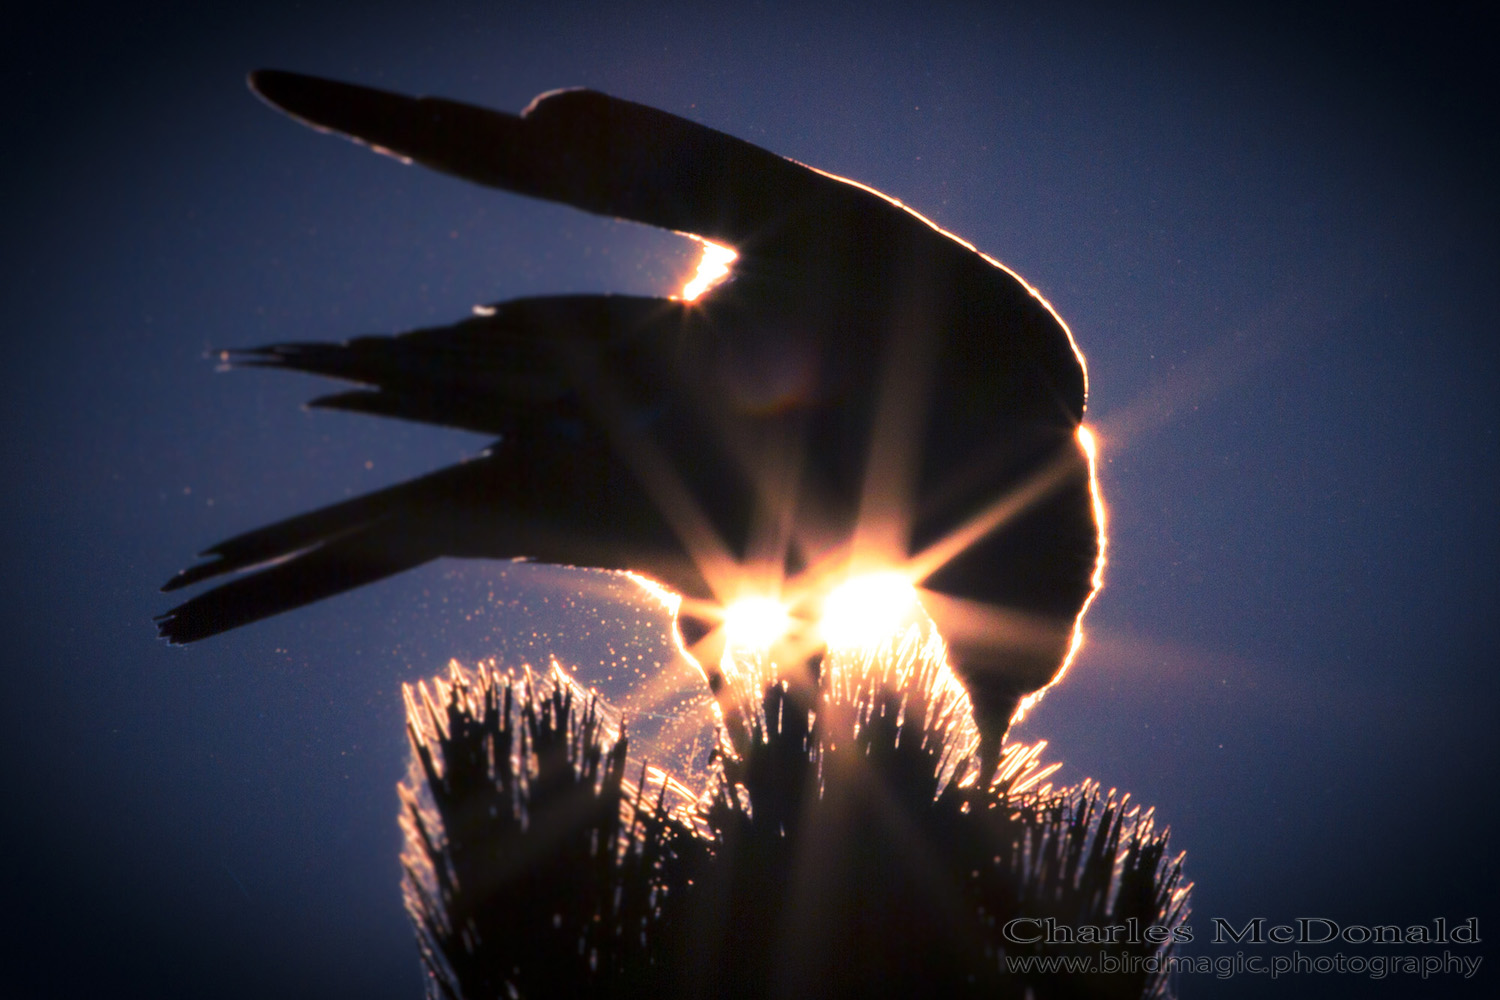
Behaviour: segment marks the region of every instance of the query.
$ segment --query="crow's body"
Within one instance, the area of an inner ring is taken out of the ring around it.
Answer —
[[[638,571],[693,599],[726,599],[736,567],[773,565],[792,572],[847,556],[855,537],[882,537],[896,560],[925,550],[1012,500],[1017,510],[933,569],[922,584],[986,733],[1002,732],[1019,699],[1053,680],[1068,654],[1076,619],[1092,592],[1100,545],[1086,454],[1077,438],[1085,401],[1085,373],[1070,336],[1046,304],[1010,272],[886,197],[667,113],[584,90],[547,94],[519,116],[267,70],[251,80],[264,99],[307,123],[471,181],[687,233],[737,250],[732,278],[696,301],[601,295],[522,299],[497,304],[455,325],[334,344],[284,344],[238,353],[237,363],[297,369],[358,384],[315,404],[491,433],[497,443],[473,461],[230,539],[169,582],[167,590],[248,570],[163,615],[161,634],[186,643],[448,556],[520,559]],[[954,607],[976,601],[1015,613],[1026,625],[1012,636],[965,628]]]

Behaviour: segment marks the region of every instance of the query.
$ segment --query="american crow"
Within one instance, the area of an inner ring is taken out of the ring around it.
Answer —
[[[735,252],[730,278],[698,296],[567,295],[502,301],[452,325],[335,343],[285,343],[233,353],[235,364],[296,369],[356,384],[311,404],[495,434],[483,456],[426,476],[253,531],[216,545],[163,589],[233,575],[159,618],[161,636],[187,643],[449,556],[518,559],[634,571],[686,597],[678,626],[694,642],[712,635],[713,611],[749,587],[813,595],[848,568],[894,566],[919,586],[989,740],[1003,735],[1020,700],[1056,679],[1071,652],[1077,621],[1096,587],[1102,542],[1082,422],[1087,384],[1080,354],[1051,307],[1013,273],[887,196],[679,117],[584,89],[545,93],[518,117],[437,98],[416,98],[280,71],[257,71],[249,84],[264,100],[309,125],[470,181],[694,235],[711,255]]]

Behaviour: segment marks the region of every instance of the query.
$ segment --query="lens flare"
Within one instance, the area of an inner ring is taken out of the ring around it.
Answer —
[[[825,601],[820,624],[823,637],[830,647],[867,647],[883,641],[913,622],[921,609],[916,590],[905,575],[894,571],[857,575],[834,588]]]

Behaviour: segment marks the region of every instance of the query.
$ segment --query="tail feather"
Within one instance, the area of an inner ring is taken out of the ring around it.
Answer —
[[[175,643],[187,643],[363,586],[441,557],[523,560],[641,572],[695,594],[708,593],[707,585],[658,510],[624,469],[605,460],[605,444],[586,441],[567,454],[553,442],[520,441],[496,448],[477,459],[236,536],[202,553],[208,560],[180,572],[161,589],[171,591],[224,575],[243,574],[185,602],[158,618],[160,635]]]
[[[402,545],[403,532],[375,529],[392,521],[407,522],[411,513],[436,506],[445,497],[471,491],[468,480],[487,478],[491,471],[481,466],[491,461],[488,457],[442,469],[437,472],[237,535],[200,553],[207,561],[180,571],[161,588],[166,593],[216,577],[295,557],[315,549],[326,549],[339,538],[364,537],[367,543],[378,533],[392,546]],[[304,600],[287,606],[301,606]]]
[[[440,555],[431,549],[404,545],[399,533],[383,530],[378,523],[361,526],[347,535],[322,542],[290,556],[286,561],[204,592],[175,607],[157,618],[159,635],[175,645],[194,642],[412,569]],[[214,566],[214,572],[226,572],[225,566]]]

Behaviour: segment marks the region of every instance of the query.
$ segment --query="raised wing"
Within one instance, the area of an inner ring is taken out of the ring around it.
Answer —
[[[481,459],[227,540],[167,584],[167,590],[241,573],[162,616],[162,635],[189,642],[449,555],[528,559],[640,571],[691,597],[724,597],[745,564],[801,568],[839,559],[877,535],[887,557],[918,569],[985,731],[1002,733],[1018,701],[1056,678],[1073,645],[1076,620],[1093,592],[1101,553],[1088,458],[1078,436],[1087,390],[1081,356],[1053,310],[1016,275],[888,197],[670,114],[589,91],[553,91],[516,115],[276,71],[257,72],[250,84],[267,102],[312,126],[466,180],[666,228],[731,247],[739,253],[731,280],[694,303],[620,296],[570,296],[501,303],[452,326],[333,344],[280,344],[236,354],[235,363],[306,371],[354,384],[313,404],[496,434],[499,442]]]
[[[282,71],[262,70],[251,75],[251,87],[270,104],[315,128],[347,136],[378,151],[477,183],[566,204],[594,213],[696,235],[753,254],[776,237],[776,220],[799,214],[834,190],[839,181],[731,136],[653,108],[583,89],[553,91],[539,97],[518,116],[435,97],[414,97]]]

